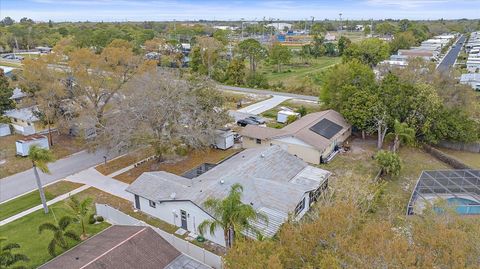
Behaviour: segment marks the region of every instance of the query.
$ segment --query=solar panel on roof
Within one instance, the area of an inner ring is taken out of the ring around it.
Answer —
[[[317,123],[309,128],[312,131],[328,139],[329,139],[336,135],[342,128],[341,126],[327,119],[323,119]]]

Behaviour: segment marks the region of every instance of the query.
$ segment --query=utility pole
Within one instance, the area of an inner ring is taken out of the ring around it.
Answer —
[[[340,28],[339,32],[341,33],[343,29],[342,22],[342,13],[339,13],[339,16]]]
[[[241,36],[240,40],[243,40],[244,34],[244,21],[243,23],[244,19],[245,18],[241,18]]]

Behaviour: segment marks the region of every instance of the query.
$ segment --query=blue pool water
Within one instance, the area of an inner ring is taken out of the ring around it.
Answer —
[[[480,214],[480,203],[479,203],[475,201],[463,198],[448,198],[447,201],[448,204],[455,207],[455,209],[459,214],[466,215]]]

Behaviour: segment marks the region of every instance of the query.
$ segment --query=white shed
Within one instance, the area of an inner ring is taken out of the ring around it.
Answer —
[[[227,128],[226,129],[222,129],[216,130],[215,134],[215,138],[214,145],[215,147],[220,149],[225,150],[232,147],[234,144],[234,135],[231,129]]]
[[[7,124],[0,124],[0,137],[7,136],[11,134],[10,126]]]
[[[42,135],[31,135],[26,137],[25,137],[16,141],[16,151],[17,155],[24,156],[28,156],[30,148],[32,145],[36,145],[40,147],[40,148],[49,149],[49,144],[48,139],[46,136]]]
[[[297,118],[300,117],[300,114],[292,111],[286,110],[281,110],[283,111],[279,111],[277,115],[277,122],[282,123],[286,123],[288,121],[288,117],[291,116],[296,116]]]

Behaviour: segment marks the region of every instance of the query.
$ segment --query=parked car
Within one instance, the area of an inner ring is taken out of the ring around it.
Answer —
[[[246,119],[242,119],[237,121],[237,125],[244,127],[247,125],[256,125],[260,124],[256,121],[253,121],[255,120],[248,118],[244,118]]]
[[[260,124],[265,124],[265,120],[262,117],[253,115],[253,116],[248,117],[248,119],[250,119],[259,123]]]

